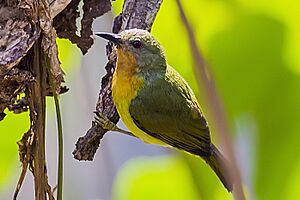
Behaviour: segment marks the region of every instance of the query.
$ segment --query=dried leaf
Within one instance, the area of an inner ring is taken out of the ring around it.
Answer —
[[[63,76],[64,74],[60,66],[60,63],[58,57],[58,51],[56,41],[56,37],[57,37],[55,29],[52,26],[52,19],[50,13],[50,8],[48,2],[44,0],[42,4],[39,4],[40,8],[39,9],[40,28],[41,27],[43,33],[42,42],[42,46],[43,50],[48,57],[49,59],[49,65],[51,66],[50,70],[51,69],[50,73],[54,76],[55,88],[56,93],[59,94],[60,92],[61,84],[63,81]]]
[[[14,113],[19,113],[27,110],[27,105],[26,101],[19,99],[19,95],[24,92],[26,87],[29,83],[34,81],[34,77],[33,76],[29,71],[16,68],[12,68],[12,69],[7,72],[8,73],[0,74],[0,113],[4,114],[1,114],[0,121],[5,117],[5,114],[3,112],[6,107],[10,110],[16,112]]]
[[[0,10],[0,73],[6,71],[7,71],[20,62],[21,59],[25,56],[28,51],[39,37],[40,35],[40,31],[38,27],[33,24],[26,18],[25,14],[21,10],[17,8],[5,7],[1,7]]]
[[[49,6],[50,6],[50,10],[51,16],[52,19],[65,9],[71,1],[72,0],[55,0],[51,2]]]
[[[107,12],[111,9],[111,4],[110,0],[84,0],[83,13],[84,11],[83,17],[81,21],[81,37],[76,34],[78,28],[76,25],[76,20],[79,16],[78,7],[80,0],[73,0],[63,11],[54,18],[54,26],[57,32],[57,35],[61,38],[65,38],[69,39],[72,43],[76,44],[81,50],[84,55],[93,44],[93,38],[91,37],[92,33],[92,24],[94,19],[102,15]]]

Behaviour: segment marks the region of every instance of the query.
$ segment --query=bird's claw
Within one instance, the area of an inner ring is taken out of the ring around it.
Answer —
[[[99,112],[95,118],[95,122],[97,123],[104,129],[112,131],[118,131],[117,125],[115,124],[106,117],[103,115],[104,114]]]

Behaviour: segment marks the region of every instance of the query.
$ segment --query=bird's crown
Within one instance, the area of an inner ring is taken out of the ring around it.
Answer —
[[[99,36],[109,40],[115,44],[117,48],[117,51],[122,52],[130,52],[130,54],[134,56],[140,68],[149,68],[164,67],[165,63],[165,57],[163,49],[159,42],[155,38],[152,34],[145,30],[139,29],[130,29],[122,31],[118,34],[106,33],[95,33]]]

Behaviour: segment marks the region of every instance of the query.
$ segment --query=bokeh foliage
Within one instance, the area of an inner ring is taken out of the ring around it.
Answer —
[[[12,114],[6,111],[7,115],[4,120],[0,122],[0,131],[1,135],[0,146],[1,157],[0,166],[0,196],[1,198],[1,193],[6,191],[8,186],[15,184],[9,178],[16,169],[15,166],[19,166],[18,157],[18,150],[17,141],[21,139],[23,133],[27,131],[29,127],[29,117],[27,112],[17,115]]]
[[[223,101],[235,141],[235,145],[243,177],[248,198],[267,199],[299,199],[300,193],[297,187],[300,183],[299,171],[300,133],[300,76],[300,60],[298,54],[300,47],[300,30],[298,24],[300,17],[299,9],[300,3],[296,1],[273,1],[269,0],[261,1],[254,1],[240,0],[236,1],[206,0],[191,0],[182,2],[196,34],[199,44],[208,63],[212,69],[212,73],[220,96]],[[192,60],[184,28],[181,23],[175,1],[163,1],[162,6],[154,25],[152,32],[164,47],[168,62],[184,76],[198,95],[201,101],[203,97],[197,86],[193,72]],[[116,183],[116,191],[122,192],[118,184],[126,179],[131,181],[127,189],[133,194],[138,193],[135,189],[129,190],[134,185],[138,187],[147,174],[154,173],[158,160],[166,171],[170,171],[169,176],[170,181],[184,181],[180,174],[177,178],[171,171],[179,167],[174,163],[166,167],[165,162],[160,157],[151,164],[146,157],[142,159],[149,164],[142,169],[139,164],[140,159],[132,161],[121,171]],[[210,183],[218,181],[215,177],[199,159],[187,158],[191,162],[186,162],[193,171],[185,176],[192,176],[197,180],[200,196],[204,199],[227,199],[226,191],[221,195],[215,195],[217,190],[222,190],[220,184]],[[180,194],[183,186],[170,185],[167,192],[161,184],[158,176],[148,177],[147,187],[151,188],[148,194],[144,194],[143,198],[153,198],[149,193],[165,193],[172,192]],[[198,199],[192,195],[185,199]],[[135,165],[139,174],[133,169]],[[205,111],[207,106],[203,105]],[[130,172],[135,172],[133,176]]]

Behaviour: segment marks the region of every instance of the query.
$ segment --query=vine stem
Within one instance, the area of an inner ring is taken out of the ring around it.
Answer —
[[[58,96],[55,92],[54,97],[55,105],[57,121],[58,129],[58,171],[57,178],[58,182],[57,191],[57,200],[62,200],[63,182],[63,138],[62,125],[62,121],[60,109],[60,105],[58,97]]]
[[[56,114],[57,121],[58,141],[58,153],[57,180],[57,200],[62,200],[63,198],[63,137],[62,124],[62,120],[60,106],[58,95],[56,91],[56,85],[54,80],[54,76],[51,70],[51,66],[49,64],[48,66],[48,70],[50,83],[50,87],[51,87],[54,99]]]

